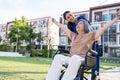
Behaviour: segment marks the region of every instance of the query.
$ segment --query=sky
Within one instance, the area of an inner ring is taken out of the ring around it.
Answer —
[[[89,10],[90,7],[92,7],[108,4],[120,2],[120,0],[0,0],[0,24],[4,24],[10,21],[13,21],[15,18],[20,19],[22,15],[23,16],[24,16],[28,19],[40,18],[50,16],[55,18],[58,19],[64,11],[68,10],[72,12],[76,12],[81,11]]]

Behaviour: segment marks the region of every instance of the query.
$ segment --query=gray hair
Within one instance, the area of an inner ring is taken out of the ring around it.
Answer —
[[[82,21],[84,25],[84,32],[87,33],[91,30],[89,28],[90,24],[88,23],[89,22],[83,19],[80,19],[79,21],[78,19],[78,24],[81,20]]]

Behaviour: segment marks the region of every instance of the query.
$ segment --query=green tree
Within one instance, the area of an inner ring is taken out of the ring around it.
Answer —
[[[14,24],[16,27],[26,26],[27,24],[26,23],[26,19],[23,15],[21,18],[21,20],[19,20],[16,18],[15,17]]]
[[[10,43],[13,43],[15,45],[16,43],[16,48],[18,52],[20,48],[20,45],[23,44],[21,43],[25,41],[27,45],[27,50],[31,50],[32,43],[36,36],[36,35],[33,31],[32,27],[27,25],[26,22],[26,18],[25,17],[21,17],[21,20],[17,20],[17,18],[15,18],[14,22],[14,26],[12,27],[9,34],[8,35],[9,40],[10,38]]]
[[[17,45],[18,39],[18,31],[16,30],[18,30],[14,25],[11,29],[9,34],[8,35],[8,39],[10,40],[10,44],[13,44],[12,48],[13,46],[13,50],[14,52],[17,46],[16,43]],[[16,47],[15,48],[15,46],[16,46]]]

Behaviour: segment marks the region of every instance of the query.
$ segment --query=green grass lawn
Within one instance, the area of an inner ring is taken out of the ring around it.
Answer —
[[[100,71],[103,72],[106,70],[110,69],[114,69],[116,67],[120,67],[120,64],[119,63],[115,64],[117,63],[105,63],[101,62],[100,65]]]
[[[52,59],[38,57],[36,58],[24,57],[20,58],[10,57],[0,57],[0,80],[45,80],[45,77],[50,65],[50,64],[52,60]],[[108,69],[115,68],[115,67],[120,66],[120,64],[110,63],[101,63],[101,71],[104,71]]]
[[[0,80],[45,80],[45,77],[50,65],[52,59],[40,58],[24,58],[26,57],[22,58],[8,57],[0,57]]]

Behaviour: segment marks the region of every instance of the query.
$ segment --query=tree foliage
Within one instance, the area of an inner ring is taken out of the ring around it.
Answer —
[[[9,34],[8,35],[8,40],[9,38],[11,45],[12,43],[15,44],[19,51],[19,49],[21,44],[24,42],[28,45],[26,46],[31,46],[31,42],[36,38],[36,35],[33,31],[32,27],[26,24],[26,18],[25,17],[21,17],[21,20],[17,20],[17,18],[15,18],[14,22],[13,20],[14,24],[13,27],[11,29]]]

